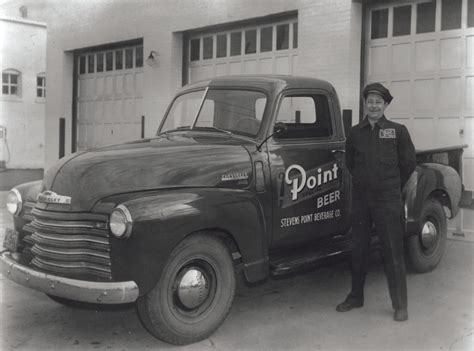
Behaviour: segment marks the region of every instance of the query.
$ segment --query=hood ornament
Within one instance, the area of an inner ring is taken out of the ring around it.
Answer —
[[[45,191],[37,195],[37,201],[41,203],[56,204],[71,204],[71,197],[67,196],[59,195],[54,192],[50,191]]]

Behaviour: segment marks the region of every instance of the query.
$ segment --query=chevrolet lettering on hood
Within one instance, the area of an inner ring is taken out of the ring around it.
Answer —
[[[224,181],[244,180],[247,180],[249,177],[247,173],[245,172],[239,172],[235,173],[231,173],[222,175],[221,180]]]
[[[58,204],[71,204],[71,197],[67,196],[59,195],[54,192],[50,191],[45,191],[41,193],[37,196],[37,201],[41,203]]]

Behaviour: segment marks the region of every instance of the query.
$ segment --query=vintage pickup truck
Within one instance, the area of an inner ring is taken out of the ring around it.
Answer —
[[[136,309],[145,328],[157,338],[173,344],[188,344],[204,339],[218,328],[230,310],[236,286],[236,274],[241,272],[246,282],[254,283],[306,267],[319,259],[350,251],[351,177],[344,165],[345,135],[343,119],[335,90],[328,82],[309,78],[282,76],[234,76],[218,78],[185,86],[172,101],[161,123],[156,137],[72,154],[47,171],[43,180],[16,186],[8,195],[7,208],[14,216],[14,228],[8,229],[0,262],[3,276],[25,286],[44,292],[54,300],[66,305],[73,305],[75,301],[97,304],[136,303]],[[446,215],[451,218],[457,213],[462,186],[459,174],[462,147],[419,153],[420,163],[403,190],[407,253],[415,271],[428,272],[438,264],[445,249],[447,230]]]

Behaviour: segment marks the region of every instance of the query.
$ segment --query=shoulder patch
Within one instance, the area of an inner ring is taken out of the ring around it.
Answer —
[[[395,139],[396,137],[396,133],[395,129],[391,128],[386,128],[388,129],[380,129],[379,132],[379,138],[384,139]]]

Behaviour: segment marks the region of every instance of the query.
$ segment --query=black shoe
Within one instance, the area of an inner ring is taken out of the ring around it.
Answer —
[[[359,302],[348,300],[345,301],[337,305],[336,310],[336,311],[341,312],[346,312],[351,310],[354,308],[359,308],[363,307],[363,302]]]
[[[406,309],[397,309],[399,310],[395,310],[394,315],[394,320],[397,321],[404,321],[408,320],[408,313]]]

